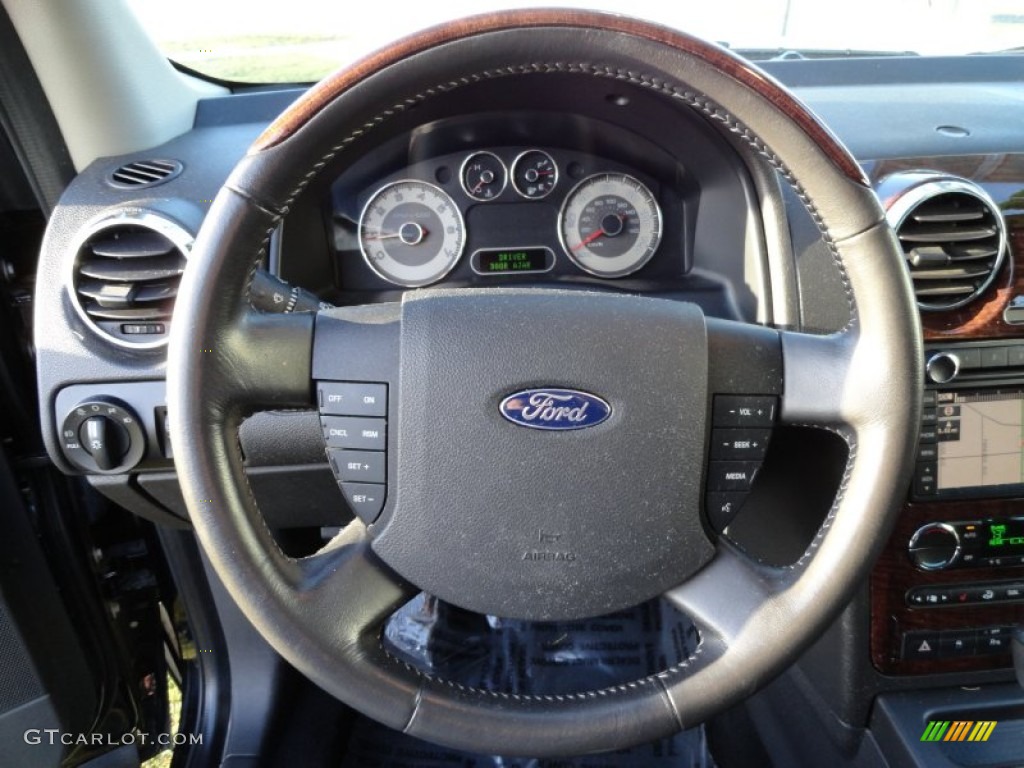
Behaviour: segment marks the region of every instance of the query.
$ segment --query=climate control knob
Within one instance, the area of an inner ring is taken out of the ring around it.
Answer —
[[[61,427],[61,446],[65,455],[71,463],[84,471],[103,474],[111,474],[128,471],[138,464],[142,458],[145,446],[145,436],[137,416],[124,402],[108,397],[95,397],[76,405],[65,417]]]
[[[910,539],[908,550],[909,556],[916,567],[928,571],[942,570],[954,564],[960,555],[961,545],[958,533],[953,527],[942,523],[929,523],[918,529]]]

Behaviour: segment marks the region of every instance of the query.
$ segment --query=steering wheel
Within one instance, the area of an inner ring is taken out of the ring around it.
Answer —
[[[787,666],[832,620],[864,577],[885,538],[910,472],[920,407],[921,342],[915,308],[897,243],[859,166],[818,120],[777,82],[727,51],[668,29],[617,16],[573,11],[522,11],[477,17],[416,35],[325,79],[280,116],[255,143],[217,196],[198,235],[177,300],[168,364],[168,394],[177,471],[196,532],[216,571],[250,621],[279,653],[314,682],[374,720],[439,744],[493,754],[564,755],[622,748],[660,738],[700,722],[756,691]],[[852,318],[837,334],[814,335],[708,318],[693,304],[608,293],[513,289],[416,290],[397,303],[288,315],[258,313],[248,301],[249,285],[273,232],[301,192],[330,163],[357,156],[370,139],[434,100],[457,99],[487,81],[538,83],[556,76],[566,83],[603,79],[617,88],[651,93],[678,112],[691,111],[727,134],[747,160],[768,163],[802,200],[841,271]],[[695,621],[701,642],[690,658],[658,674],[614,687],[562,695],[525,695],[477,690],[415,670],[383,650],[380,632],[389,615],[421,590],[471,610],[521,619],[563,619],[604,614],[661,594]],[[297,559],[282,553],[263,521],[246,479],[236,431],[243,417],[259,409],[314,408],[315,381],[329,380],[385,384],[387,504],[369,526],[358,518],[313,556]],[[756,398],[780,423],[832,429],[849,444],[848,461],[834,504],[805,554],[790,567],[767,567],[707,531],[701,515],[710,426],[720,405],[737,395]],[[581,392],[607,404],[609,416],[589,429],[527,430],[500,415],[508,394],[546,388]]]

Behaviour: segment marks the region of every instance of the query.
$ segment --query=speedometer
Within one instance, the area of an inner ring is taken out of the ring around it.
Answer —
[[[456,265],[465,245],[465,229],[461,213],[450,196],[438,187],[419,180],[403,180],[386,185],[374,193],[363,209],[359,226],[359,243],[363,256],[370,268],[385,280],[406,287],[424,286],[441,279]]]
[[[647,263],[657,250],[662,234],[661,211],[651,191],[640,181],[628,175],[619,173],[602,173],[584,179],[569,194],[562,207],[559,218],[559,235],[565,254],[582,269],[600,277],[621,277],[635,272]]]

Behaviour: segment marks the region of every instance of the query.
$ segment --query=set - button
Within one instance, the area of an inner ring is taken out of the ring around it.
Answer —
[[[374,382],[317,382],[317,393],[321,422],[328,458],[346,500],[352,511],[368,524],[376,520],[386,501],[387,455],[387,384]]]
[[[765,456],[778,403],[776,396],[760,395],[715,395],[712,408],[712,425],[706,488],[705,506],[709,521],[716,531],[722,532],[734,518],[744,503]]]

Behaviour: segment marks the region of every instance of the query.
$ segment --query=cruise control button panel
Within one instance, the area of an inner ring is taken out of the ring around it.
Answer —
[[[706,484],[705,511],[710,525],[717,533],[722,533],[735,517],[746,500],[766,453],[778,405],[778,397],[770,395],[729,395],[715,395],[712,407],[712,419]]]
[[[321,381],[316,384],[321,424],[328,458],[345,500],[352,512],[368,525],[374,522],[383,510],[387,494],[387,443],[388,385],[380,382],[343,381]]]

